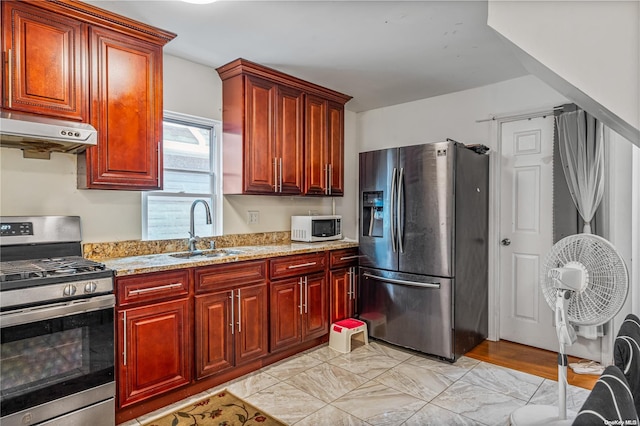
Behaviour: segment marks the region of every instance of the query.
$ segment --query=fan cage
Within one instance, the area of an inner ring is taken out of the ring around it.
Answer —
[[[573,292],[567,304],[567,317],[572,324],[583,326],[592,326],[604,324],[613,318],[623,306],[628,293],[628,274],[623,260],[612,244],[604,238],[591,234],[579,234],[566,237],[556,243],[548,254],[541,270],[540,282],[544,297],[551,308],[555,310],[556,298],[556,284],[552,278],[548,277],[548,271],[554,268],[563,267],[570,262],[577,262],[583,265],[588,272],[586,288],[581,292]]]

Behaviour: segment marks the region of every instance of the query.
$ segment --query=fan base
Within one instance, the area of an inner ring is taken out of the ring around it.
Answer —
[[[510,425],[515,426],[538,425],[571,425],[576,414],[568,410],[567,411],[567,420],[559,420],[558,407],[547,405],[527,405],[514,411],[510,416]]]

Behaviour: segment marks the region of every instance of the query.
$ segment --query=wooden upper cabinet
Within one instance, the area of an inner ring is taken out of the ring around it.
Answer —
[[[340,196],[344,195],[344,106],[334,102],[328,102],[327,109],[327,117],[328,121],[327,128],[327,142],[329,169],[329,195]]]
[[[6,109],[30,113],[41,114],[57,118],[82,121],[87,120],[88,82],[86,73],[87,39],[87,26],[79,20],[70,18],[20,2],[2,1],[2,30],[4,59],[3,63],[4,73],[2,107]]]
[[[30,0],[14,1],[2,0],[2,36],[3,52],[2,109],[33,113],[55,118],[91,123],[98,130],[98,144],[78,156],[78,187],[83,188],[139,190],[162,189],[162,47],[177,35],[75,0],[60,0],[52,1]]]
[[[98,130],[98,145],[87,149],[85,153],[86,176],[79,172],[80,186],[88,188],[149,190],[162,188],[162,144],[162,47],[105,28],[90,28],[90,42],[91,98],[91,122]]]
[[[297,195],[302,193],[303,185],[303,128],[304,96],[302,91],[285,87],[279,85],[276,100],[276,141],[275,164],[278,168],[275,174],[278,179],[277,185],[279,194]]]
[[[222,80],[223,94],[223,169],[223,191],[227,194],[342,195],[343,164],[344,105],[351,97],[243,59],[239,59],[217,69]],[[341,163],[334,166],[330,163],[340,157]],[[331,169],[335,175],[331,177]]]
[[[245,81],[246,105],[246,140],[244,156],[245,161],[244,176],[245,187],[243,192],[250,193],[269,193],[274,192],[275,182],[275,170],[274,166],[275,150],[274,117],[274,110],[276,94],[276,85],[263,79],[249,77]]]

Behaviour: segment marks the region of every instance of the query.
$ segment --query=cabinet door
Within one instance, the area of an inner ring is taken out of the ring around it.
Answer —
[[[270,345],[271,351],[287,348],[300,342],[301,340],[301,325],[302,307],[300,298],[302,287],[302,279],[297,277],[284,280],[276,281],[271,283],[270,298],[270,332],[271,340]]]
[[[191,381],[191,343],[188,316],[188,299],[153,304],[137,308],[126,309],[119,312],[118,339],[118,347],[122,349],[119,368],[120,375],[118,383],[119,391],[119,406],[124,407],[187,384]]]
[[[303,183],[302,178],[304,169],[303,164],[303,116],[304,112],[303,95],[301,91],[281,86],[278,89],[276,112],[276,165],[278,169],[276,173],[278,180],[279,192],[287,194],[301,194]]]
[[[258,285],[241,287],[236,290],[236,302],[238,323],[235,338],[235,357],[236,365],[258,358],[268,353],[268,305],[267,284]]]
[[[342,268],[330,271],[330,322],[334,323],[343,319],[351,317],[350,316],[349,308],[351,300],[350,294],[351,290],[351,279],[350,268]]]
[[[277,161],[274,146],[274,110],[276,91],[276,85],[266,80],[247,76],[245,83],[245,127],[244,170],[244,189],[245,193],[270,194],[275,192],[276,170],[275,166]]]
[[[327,103],[324,99],[311,95],[307,95],[305,105],[305,193],[309,195],[324,195],[327,193],[328,167],[329,159],[327,153]]]
[[[162,104],[162,47],[110,30],[96,27],[90,29],[90,73],[92,78],[91,91],[91,122],[98,130],[98,145],[86,150],[86,160],[79,170],[79,179],[86,177],[86,181],[79,181],[80,187],[110,189],[150,190],[162,188],[161,174]],[[86,171],[81,169],[86,163]]]
[[[233,334],[235,330],[235,320],[232,316],[233,305],[237,303],[234,299],[235,292],[230,290],[195,297],[195,346],[196,368],[196,380],[234,366],[233,342],[234,342]]]
[[[329,169],[330,195],[339,196],[344,195],[344,106],[336,103],[328,102],[328,123],[327,138],[329,162]]]
[[[303,316],[302,339],[305,340],[316,338],[328,333],[329,328],[328,313],[328,296],[326,280],[326,275],[322,273],[306,276],[305,281],[303,299]]]
[[[8,57],[3,64],[6,81],[2,107],[9,109],[61,118],[81,121],[86,119],[88,82],[86,76],[87,33],[86,26],[79,21],[18,2],[2,2],[3,21],[2,26],[4,44],[3,50]]]

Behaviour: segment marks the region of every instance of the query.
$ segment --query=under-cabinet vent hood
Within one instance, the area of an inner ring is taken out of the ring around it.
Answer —
[[[50,159],[50,152],[57,152],[78,154],[88,147],[97,145],[97,130],[89,124],[69,121],[59,120],[33,115],[2,111],[0,111],[0,146],[17,148],[22,149],[24,158],[33,158]]]

